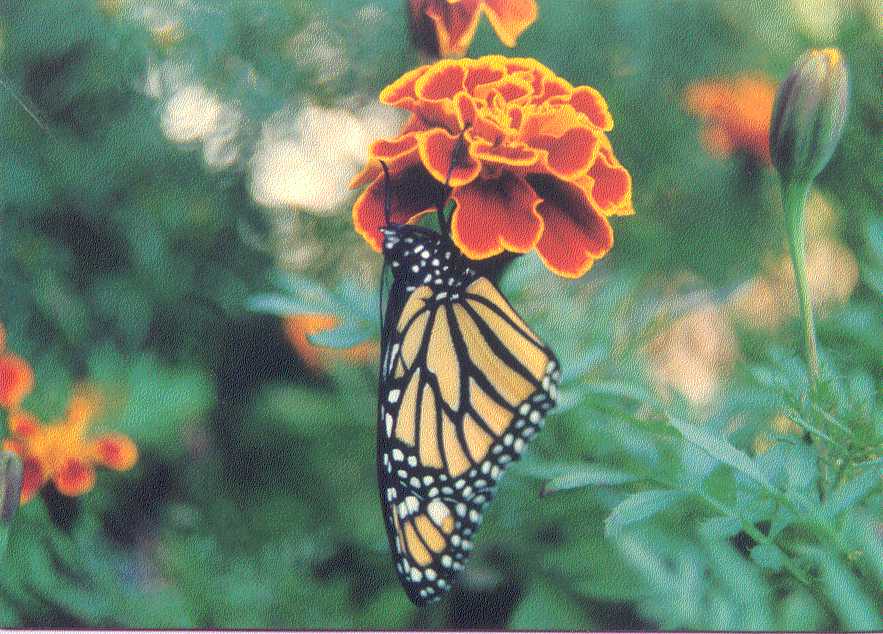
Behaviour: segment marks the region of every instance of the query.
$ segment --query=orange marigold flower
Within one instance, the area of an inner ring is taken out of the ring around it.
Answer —
[[[393,223],[409,222],[434,209],[442,197],[456,143],[462,131],[467,156],[450,173],[451,198],[457,203],[451,221],[452,240],[471,259],[485,259],[504,252],[525,253],[535,249],[549,269],[564,277],[578,278],[610,250],[614,237],[607,216],[633,214],[631,175],[617,160],[607,134],[614,126],[605,98],[591,86],[575,87],[535,60],[488,56],[477,59],[445,60],[410,71],[381,92],[380,101],[412,112],[399,137],[372,143],[368,165],[351,182],[353,189],[368,184],[353,206],[354,227],[378,252],[381,247],[380,229],[384,224],[384,180],[379,160],[389,165]]]
[[[34,375],[31,366],[23,359],[10,353],[5,352],[5,330],[0,323],[0,407],[7,409],[17,409],[25,397],[34,389]]]
[[[744,150],[766,163],[770,163],[769,138],[770,123],[777,86],[768,78],[758,75],[743,75],[735,77],[697,82],[689,86],[684,93],[685,106],[688,111],[706,121],[706,126],[701,134],[703,143],[711,155],[726,157],[738,150]]]
[[[344,359],[358,364],[370,362],[379,355],[379,348],[376,341],[363,342],[346,349],[337,349],[316,345],[310,341],[309,336],[335,328],[339,323],[338,317],[328,314],[311,313],[291,315],[282,320],[287,339],[305,365],[312,371],[317,374],[325,370],[328,363],[336,358]]]
[[[11,437],[3,442],[3,449],[16,452],[22,459],[24,470],[21,503],[25,503],[33,497],[42,486],[51,481],[60,493],[70,496],[82,495],[91,489],[95,482],[95,466],[102,466],[121,471],[131,469],[138,460],[138,450],[132,440],[123,434],[111,433],[94,436],[87,433],[96,413],[98,398],[94,393],[81,389],[72,396],[65,418],[52,424],[44,425],[32,414],[22,411],[17,411],[10,414],[8,425]]]
[[[419,46],[435,56],[458,57],[465,54],[475,34],[482,13],[486,14],[498,37],[508,47],[514,47],[520,34],[537,19],[538,8],[535,0],[408,0],[412,31]]]

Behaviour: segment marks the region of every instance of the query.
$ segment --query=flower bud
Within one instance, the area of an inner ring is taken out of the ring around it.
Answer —
[[[847,113],[849,85],[847,68],[842,54],[836,47],[820,50],[810,50],[798,59],[789,75],[779,86],[775,100],[770,130],[770,148],[772,161],[784,183],[810,183],[827,164],[840,139]]]
[[[23,466],[20,458],[16,453],[3,450],[0,454],[0,524],[7,523],[11,520],[19,506],[21,492],[23,481]]]

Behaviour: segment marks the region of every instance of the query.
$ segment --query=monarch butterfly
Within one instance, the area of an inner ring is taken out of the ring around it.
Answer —
[[[410,599],[419,606],[440,598],[463,568],[484,511],[493,498],[497,482],[511,462],[518,459],[528,441],[542,427],[545,415],[555,404],[560,373],[556,355],[535,335],[489,279],[477,273],[448,236],[421,226],[389,222],[389,192],[387,188],[386,225],[382,230],[384,259],[393,276],[381,329],[381,362],[378,405],[378,481],[390,548],[400,580]],[[443,229],[447,226],[441,206],[438,220]]]

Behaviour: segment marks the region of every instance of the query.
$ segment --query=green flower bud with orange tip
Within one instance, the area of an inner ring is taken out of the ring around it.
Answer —
[[[784,183],[810,183],[829,161],[841,137],[847,114],[849,88],[848,73],[843,54],[835,48],[808,51],[797,60],[788,76],[779,86],[774,104],[770,130],[770,146],[771,158]]]
[[[805,206],[812,182],[829,161],[841,137],[846,117],[849,88],[847,68],[842,53],[837,49],[809,50],[795,63],[790,74],[779,86],[774,105],[770,129],[770,146],[771,160],[781,176],[786,228],[789,250],[793,265],[809,372],[813,385],[817,385],[821,375],[806,270]]]

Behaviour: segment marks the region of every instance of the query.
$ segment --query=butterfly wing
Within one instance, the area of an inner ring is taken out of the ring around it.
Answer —
[[[379,408],[378,477],[388,536],[400,580],[411,599],[419,605],[438,598],[462,569],[472,547],[472,538],[508,464],[517,459],[555,401],[559,370],[553,352],[534,334],[489,280],[477,275],[455,257],[450,258],[444,244],[416,240],[431,255],[422,259],[426,265],[394,280],[387,308],[382,344]],[[410,267],[406,260],[393,260]]]

